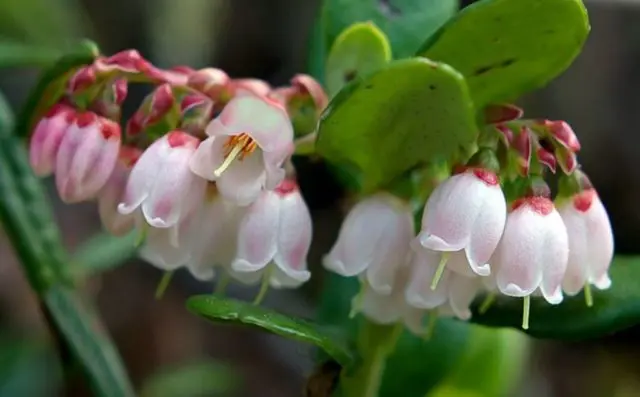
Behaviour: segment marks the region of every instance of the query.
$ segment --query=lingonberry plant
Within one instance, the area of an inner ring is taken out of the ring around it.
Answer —
[[[527,118],[513,100],[546,84],[566,69],[578,54],[590,28],[581,0],[484,0],[457,13],[456,1],[416,1],[390,11],[388,3],[326,0],[310,43],[310,67],[281,88],[253,78],[233,78],[220,69],[158,68],[133,49],[107,56],[87,42],[45,71],[14,129],[5,113],[0,140],[0,214],[31,283],[51,317],[51,325],[80,362],[99,396],[130,396],[134,394],[109,341],[95,330],[95,322],[74,291],[64,252],[35,176],[53,176],[63,203],[94,202],[105,230],[122,242],[108,249],[131,251],[166,273],[157,293],[160,298],[174,271],[185,267],[196,279],[216,283],[215,294],[190,297],[187,309],[210,320],[251,325],[290,338],[309,342],[321,348],[319,368],[330,369],[330,384],[317,388],[317,378],[311,377],[306,395],[355,397],[444,395],[450,390],[489,396],[504,394],[513,373],[501,369],[506,361],[515,369],[523,351],[521,335],[469,324],[512,327],[536,337],[570,339],[593,337],[629,326],[640,320],[639,289],[630,284],[640,269],[630,258],[614,258],[613,236],[607,212],[577,159],[581,144],[566,121]],[[327,271],[317,321],[297,319],[260,306],[267,289],[296,288],[323,274],[321,265],[306,263],[312,240],[312,218],[297,181],[314,176],[296,172],[297,159],[307,155],[325,163],[344,186],[349,209],[333,246],[321,261]],[[154,88],[126,121],[120,113],[130,84],[148,84]],[[253,303],[223,296],[229,281],[261,286]],[[460,382],[456,371],[474,371],[486,367],[478,382]],[[475,349],[476,343],[488,346],[488,352]]]

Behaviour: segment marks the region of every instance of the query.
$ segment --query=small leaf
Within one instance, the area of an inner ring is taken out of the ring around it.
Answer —
[[[46,112],[50,107],[58,101],[64,92],[65,85],[72,74],[78,67],[91,63],[98,56],[99,52],[98,47],[93,43],[89,41],[83,41],[76,50],[69,53],[63,56],[53,65],[42,73],[36,86],[31,92],[18,119],[18,123],[16,126],[16,135],[22,137],[27,137],[31,132],[37,122]]]
[[[22,67],[43,66],[48,66],[58,60],[62,54],[60,50],[53,48],[30,45],[16,41],[8,40],[0,40],[0,68]]]
[[[194,313],[215,322],[242,324],[257,327],[281,336],[313,344],[322,349],[345,368],[353,365],[354,357],[350,349],[344,339],[334,329],[325,329],[318,325],[302,319],[290,317],[250,303],[226,298],[220,298],[210,295],[190,297],[187,303],[187,308]]]
[[[565,300],[559,305],[555,306],[550,305],[540,298],[534,298],[531,303],[530,326],[526,332],[534,337],[570,340],[581,340],[601,337],[632,326],[640,322],[640,284],[636,281],[640,279],[640,257],[628,257],[620,256],[615,258],[609,272],[613,282],[611,288],[605,291],[593,291],[594,307],[587,307],[582,293],[575,297],[565,296]],[[479,324],[520,329],[522,320],[522,299],[499,297],[485,314],[474,313],[472,321]]]
[[[329,96],[333,96],[346,84],[358,78],[364,77],[380,68],[391,60],[391,49],[384,33],[372,23],[357,23],[348,28],[338,36],[332,47],[327,59],[326,74],[326,85]]]
[[[223,364],[211,361],[201,361],[178,366],[172,366],[163,369],[146,381],[139,395],[142,397],[200,397],[223,394],[226,395],[235,390],[239,380],[237,374],[233,372],[231,368]]]
[[[127,260],[133,257],[137,249],[136,242],[138,238],[136,233],[134,232],[127,235],[119,237],[113,236],[107,233],[103,233],[96,235],[80,246],[73,256],[71,262],[72,263],[70,271],[77,276],[83,276],[93,274],[104,271],[122,264]]]
[[[323,17],[329,44],[333,43],[343,30],[354,23],[370,21],[379,27],[388,37],[396,57],[401,58],[411,56],[427,38],[456,13],[460,0],[324,0]]]
[[[60,285],[55,285],[46,292],[43,299],[57,327],[68,343],[75,356],[79,358],[83,368],[98,395],[102,397],[133,397],[135,394],[128,381],[117,352],[101,328],[94,312],[87,307],[84,300],[71,289]]]
[[[317,152],[349,174],[362,190],[369,192],[388,183],[411,168],[436,160],[446,160],[474,141],[477,132],[474,120],[474,109],[463,77],[449,66],[420,58],[392,62],[377,72],[362,80],[347,85],[331,102],[321,117],[316,145]]]
[[[565,70],[579,53],[587,37],[590,28],[585,8],[581,0],[482,0],[463,10],[426,42],[416,54],[438,61],[447,63],[458,70],[465,76],[477,108],[481,109],[484,105],[511,101],[526,93],[545,85]]]

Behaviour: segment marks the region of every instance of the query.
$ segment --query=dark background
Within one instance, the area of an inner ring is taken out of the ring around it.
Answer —
[[[98,42],[104,54],[135,47],[160,66],[187,64],[197,68],[212,65],[224,69],[233,77],[256,76],[276,85],[286,83],[292,75],[305,70],[306,44],[319,2],[295,0],[109,0],[0,0],[0,34],[47,45],[63,46],[76,37],[88,36]],[[133,381],[139,388],[152,374],[168,365],[212,359],[230,368],[241,380],[231,395],[269,397],[301,396],[304,380],[313,370],[313,352],[307,347],[257,331],[236,327],[212,326],[186,312],[182,303],[189,294],[210,291],[210,286],[197,283],[185,274],[177,278],[160,303],[152,298],[160,273],[147,264],[134,261],[89,280],[85,291],[95,299],[103,317],[120,350]],[[640,2],[606,0],[588,3],[593,30],[584,51],[569,71],[545,89],[520,101],[530,118],[567,119],[579,136],[583,147],[580,160],[608,207],[616,234],[616,245],[618,253],[640,253],[640,171],[636,165],[640,147],[637,122],[640,106],[638,70],[640,66]],[[537,341],[523,381],[513,396],[640,396],[640,376],[636,329],[599,341],[577,344]],[[17,335],[46,343],[46,332],[38,308],[7,242],[0,233],[0,325],[9,342]],[[314,215],[315,238],[310,262],[315,264],[332,243],[340,223],[339,188],[320,165],[308,166],[301,185]],[[53,189],[49,191],[68,247],[72,249],[100,228],[94,204],[67,206],[59,202]],[[31,394],[35,397],[60,395],[75,396],[89,395],[79,375],[70,380],[71,388],[60,394],[51,365],[39,372],[30,364],[26,380],[46,385]],[[23,102],[38,73],[33,70],[11,70],[0,73],[0,87],[15,108]],[[265,304],[297,315],[312,316],[314,295],[297,292],[276,292],[268,294]],[[131,112],[147,91],[137,87],[131,90],[124,113]],[[256,291],[231,287],[230,295],[251,298]],[[5,392],[0,382],[0,396],[15,397]]]

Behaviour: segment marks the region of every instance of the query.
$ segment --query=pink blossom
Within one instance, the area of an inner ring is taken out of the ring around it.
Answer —
[[[43,177],[52,174],[55,168],[57,154],[61,143],[64,136],[75,117],[75,110],[69,106],[61,104],[57,104],[38,122],[36,126],[30,142],[30,163],[35,175]]]

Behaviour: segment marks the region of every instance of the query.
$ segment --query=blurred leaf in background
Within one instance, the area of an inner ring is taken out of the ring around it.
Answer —
[[[227,395],[235,391],[239,383],[239,377],[230,366],[215,361],[207,360],[201,360],[182,365],[172,365],[162,369],[145,381],[139,394],[140,397],[207,397]]]

